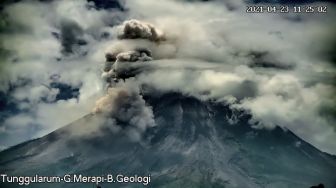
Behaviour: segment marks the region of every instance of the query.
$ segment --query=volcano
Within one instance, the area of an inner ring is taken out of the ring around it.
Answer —
[[[91,175],[112,174],[151,174],[151,181],[148,187],[177,187],[190,188],[203,187],[248,188],[264,188],[268,187],[277,188],[305,188],[322,183],[328,188],[336,187],[336,157],[320,151],[298,137],[293,132],[278,127],[272,130],[255,130],[249,123],[251,117],[248,113],[231,109],[227,104],[210,101],[206,101],[176,93],[154,95],[144,95],[145,102],[152,107],[155,118],[156,126],[146,129],[140,141],[135,141],[129,138],[122,130],[117,133],[105,125],[100,126],[101,134],[88,134],[84,136],[76,136],[76,131],[87,129],[94,126],[96,115],[90,114],[43,137],[14,146],[0,153],[0,171],[5,172],[9,175],[28,175],[32,176],[36,174],[50,175],[79,174]],[[93,187],[93,184],[62,183],[53,183],[49,184],[32,184],[27,187]],[[113,184],[103,183],[101,187],[143,187],[143,184]],[[22,187],[17,184],[2,184],[1,187]],[[126,129],[128,125],[123,125],[121,129]]]

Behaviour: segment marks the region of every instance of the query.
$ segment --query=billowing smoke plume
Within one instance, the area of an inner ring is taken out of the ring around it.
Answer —
[[[144,47],[140,47],[133,46],[135,47],[119,48],[114,48],[110,51],[105,54],[106,61],[103,70],[102,76],[108,84],[116,82],[121,78],[125,79],[131,76],[131,74],[128,74],[128,70],[121,68],[128,63],[135,62],[142,62],[149,61],[153,60],[152,53],[148,48]],[[148,42],[158,41],[163,40],[163,33],[152,25],[147,23],[136,20],[130,20],[125,22],[119,27],[120,31],[118,38],[122,40],[123,39],[127,39],[138,40],[136,39],[148,40]]]
[[[154,116],[151,107],[147,106],[143,98],[135,88],[125,87],[112,87],[107,89],[107,94],[101,98],[96,102],[96,106],[93,111],[93,113],[102,115],[106,118],[115,120],[116,125],[125,128],[128,132],[132,134],[132,139],[138,140],[142,132],[146,130],[149,127],[155,126]]]
[[[148,61],[152,60],[151,53],[149,50],[145,49],[138,49],[134,51],[130,51],[119,53],[116,58],[116,62],[129,62],[144,61]]]
[[[119,67],[122,67],[124,63],[125,64],[131,62],[137,62],[150,61],[154,58],[151,57],[151,53],[149,50],[145,49],[135,49],[137,50],[133,50],[119,53],[117,55],[113,54],[106,54],[106,60],[103,71],[102,76],[105,79],[107,83],[111,83],[112,79],[114,81],[118,81],[119,78],[125,78],[129,77],[129,74],[123,69]]]
[[[116,48],[106,53],[104,58],[106,59],[103,70],[102,76],[107,83],[107,94],[98,100],[94,109],[93,112],[97,114],[103,114],[106,118],[110,118],[116,120],[115,123],[125,127],[132,138],[137,140],[141,138],[141,133],[145,131],[147,128],[155,125],[154,116],[151,108],[147,106],[144,100],[137,90],[134,89],[137,87],[128,87],[117,85],[117,83],[121,78],[126,79],[129,75],[126,69],[119,68],[128,63],[141,62],[149,61],[153,60],[151,51],[146,48],[135,48],[130,50],[120,49]],[[141,22],[136,20],[131,20],[123,23],[121,27],[121,34],[119,35],[119,39],[145,39],[151,41],[157,41],[162,40],[162,32],[150,24]]]
[[[132,19],[132,20],[125,21],[120,27],[120,32],[118,36],[121,39],[147,39],[151,41],[159,41],[164,40],[164,37],[163,32],[156,28],[152,25],[151,24]]]

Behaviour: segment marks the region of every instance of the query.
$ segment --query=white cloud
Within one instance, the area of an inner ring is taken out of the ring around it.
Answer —
[[[2,92],[9,93],[18,106],[19,113],[6,119],[0,127],[5,129],[2,133],[1,145],[8,146],[33,138],[44,135],[77,119],[90,112],[94,106],[95,100],[99,98],[103,92],[103,84],[100,77],[100,63],[104,61],[104,53],[102,49],[104,48],[106,41],[100,42],[97,37],[108,27],[105,22],[112,23],[109,19],[116,13],[110,15],[104,10],[88,9],[89,5],[84,1],[63,1],[44,3],[32,1],[15,3],[5,7],[4,12],[7,16],[9,24],[7,30],[0,34],[3,48],[11,52],[9,57],[2,67],[0,88]],[[78,47],[73,54],[66,56],[62,55],[62,38],[64,34],[62,30],[64,20],[77,24],[83,32],[83,38],[89,44],[84,47]],[[59,100],[55,102],[56,96],[61,92],[59,88],[54,88],[49,85],[53,82],[59,82],[73,88],[79,87],[79,97],[66,100]],[[9,87],[15,87],[9,92]]]

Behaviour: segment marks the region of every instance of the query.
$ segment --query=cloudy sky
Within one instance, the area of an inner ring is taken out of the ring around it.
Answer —
[[[143,85],[150,86],[162,92],[176,91],[205,100],[209,99],[228,103],[232,108],[241,109],[252,115],[251,125],[257,129],[271,129],[278,126],[291,130],[300,137],[323,151],[336,154],[335,87],[335,54],[336,39],[334,35],[335,29],[335,5],[325,2],[312,4],[316,6],[328,6],[328,13],[322,14],[268,14],[246,14],[246,1],[228,0],[209,1],[135,0],[109,3],[107,8],[93,2],[60,0],[56,1],[26,1],[4,4],[1,11],[0,34],[1,47],[0,56],[0,150],[30,139],[42,136],[79,118],[88,113],[106,108],[98,105],[103,104],[113,108],[119,107],[116,103],[107,99],[120,100],[120,96],[124,90],[131,91],[129,97],[135,101],[134,106],[142,110],[130,123],[139,124],[144,129],[149,126],[154,126],[151,108],[146,106],[138,91]],[[141,71],[133,78],[120,83],[117,89],[107,89],[103,71],[106,53],[115,53],[128,52],[140,48],[150,50],[152,60],[144,65],[139,64]],[[134,38],[120,37],[129,19],[135,19],[147,26],[153,27],[161,36],[157,39],[143,37]]]

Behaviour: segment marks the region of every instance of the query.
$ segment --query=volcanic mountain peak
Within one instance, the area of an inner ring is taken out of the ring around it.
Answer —
[[[18,145],[0,153],[0,168],[11,174],[19,174],[26,175],[37,174],[62,175],[72,173],[78,173],[92,175],[112,173],[135,174],[151,174],[152,181],[150,185],[154,187],[277,187],[307,187],[323,182],[328,188],[336,185],[332,176],[336,168],[336,157],[321,152],[295,135],[291,131],[278,128],[271,130],[254,130],[249,124],[250,115],[243,112],[236,112],[224,104],[204,101],[174,93],[158,96],[144,96],[145,101],[152,107],[155,116],[156,126],[147,129],[140,141],[133,141],[127,133],[127,125],[118,125],[121,130],[110,129],[111,124],[101,120],[99,115],[90,114],[46,136]],[[50,187],[73,187],[77,184],[54,184]],[[238,116],[238,120],[233,123],[227,117]],[[79,130],[87,130],[86,134],[74,133]],[[47,185],[37,184],[33,187],[46,187]],[[134,188],[140,184],[132,184]],[[15,187],[14,183],[7,186]],[[103,187],[111,186],[104,183]]]

